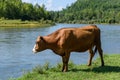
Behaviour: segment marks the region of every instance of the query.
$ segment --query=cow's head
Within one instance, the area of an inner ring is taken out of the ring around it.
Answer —
[[[42,51],[45,49],[45,42],[42,36],[38,36],[36,40],[36,42],[32,51],[35,53]]]

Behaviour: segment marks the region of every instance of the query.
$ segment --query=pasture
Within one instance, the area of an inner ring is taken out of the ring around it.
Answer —
[[[61,65],[60,63],[53,67],[50,67],[49,63],[44,64],[46,65],[41,66],[39,65],[32,69],[33,70],[26,73],[21,77],[16,79],[12,79],[15,80],[118,80],[120,77],[119,78],[120,72],[120,55],[118,54],[113,54],[115,55],[111,54],[113,55],[104,55],[105,62],[105,66],[103,67],[98,66],[100,65],[100,58],[99,58],[94,61],[92,66],[90,67],[89,67],[85,65],[77,65],[72,62],[69,63],[69,69],[70,67],[69,71],[64,73],[60,71]]]

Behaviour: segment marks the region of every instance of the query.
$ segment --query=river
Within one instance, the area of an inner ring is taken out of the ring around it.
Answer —
[[[48,62],[52,65],[54,65],[61,61],[61,57],[55,54],[50,50],[46,50],[41,52],[37,54],[33,54],[32,51],[32,49],[35,43],[35,41],[38,35],[45,36],[43,35],[47,35],[56,30],[63,27],[78,27],[88,25],[86,24],[56,24],[55,26],[38,28],[0,28],[0,80],[6,80],[11,77],[18,77],[22,75],[24,71],[32,69],[35,66],[40,64],[41,65],[47,62]],[[120,25],[102,25],[98,24],[97,26],[101,29],[102,49],[103,47],[104,54],[120,54]],[[75,54],[71,54],[70,60],[71,60],[76,64],[87,64],[88,59],[89,55],[87,52],[83,52],[87,54],[80,54],[73,52]],[[97,54],[94,59],[97,57],[99,57]]]

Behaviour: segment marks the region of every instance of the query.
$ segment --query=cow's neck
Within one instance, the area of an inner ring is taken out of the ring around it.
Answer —
[[[48,36],[44,36],[45,44],[46,49],[52,49],[53,50],[56,46],[56,40],[55,42],[54,38]]]
[[[64,51],[61,49],[60,48],[57,44],[57,40],[54,39],[56,38],[50,37],[44,37],[44,39],[46,42],[45,43],[46,49],[50,49],[55,53],[62,56],[63,54],[64,56]]]

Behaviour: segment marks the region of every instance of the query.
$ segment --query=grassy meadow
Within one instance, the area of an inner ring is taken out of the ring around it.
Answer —
[[[120,77],[120,54],[113,54],[111,55],[104,55],[105,66],[104,67],[100,67],[100,58],[99,58],[94,61],[93,62],[92,66],[89,67],[85,65],[77,65],[72,62],[69,62],[69,71],[67,72],[61,72],[61,70],[62,64],[60,63],[59,62],[56,66],[52,67],[48,64],[50,63],[45,63],[43,66],[39,65],[38,65],[31,70],[33,71],[28,71],[23,74],[24,75],[16,79],[9,79],[12,80],[118,80]]]
[[[0,27],[42,27],[54,25],[54,23],[52,21],[48,20],[32,21],[26,21],[16,20],[12,20],[0,19]]]

